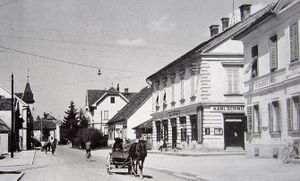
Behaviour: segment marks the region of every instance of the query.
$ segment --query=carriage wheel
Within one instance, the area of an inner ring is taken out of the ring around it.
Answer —
[[[285,147],[282,151],[280,158],[282,163],[288,163],[289,158],[290,156],[290,152],[288,147]]]
[[[110,174],[111,174],[111,160],[109,156],[107,159],[107,173]]]

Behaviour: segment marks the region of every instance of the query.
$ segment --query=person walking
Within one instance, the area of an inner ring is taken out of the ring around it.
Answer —
[[[56,149],[57,143],[57,139],[55,138],[51,144],[52,155],[54,155],[54,153]]]
[[[89,141],[87,142],[86,143],[86,157],[87,161],[90,161],[91,159],[91,142]]]

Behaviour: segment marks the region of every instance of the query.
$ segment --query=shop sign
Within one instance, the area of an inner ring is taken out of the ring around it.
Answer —
[[[170,112],[168,113],[169,117],[179,117],[180,111],[172,111],[174,112]]]
[[[210,111],[226,112],[243,112],[244,110],[244,106],[236,106],[232,105],[226,106],[228,105],[224,106],[226,105],[221,105],[219,106],[210,106]]]

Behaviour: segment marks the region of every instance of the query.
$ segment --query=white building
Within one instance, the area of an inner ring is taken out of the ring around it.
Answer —
[[[244,43],[245,61],[245,69],[244,80],[245,88],[244,93],[246,100],[248,123],[248,140],[246,146],[247,152],[249,155],[273,157],[277,157],[283,146],[289,142],[300,139],[300,75],[299,44],[300,4],[299,0],[290,1],[280,0],[277,4],[273,4],[269,11],[265,12],[260,18],[254,21],[242,32],[234,38],[240,40]]]
[[[116,87],[118,88],[111,87],[110,89],[106,90],[87,90],[86,100],[86,104],[87,112],[89,119],[89,124],[90,126],[98,129],[103,133],[108,136],[108,130],[107,123],[117,112],[123,108],[136,93],[132,93],[128,92],[128,89],[125,89],[123,93],[119,91],[119,86]]]
[[[211,34],[211,38],[193,49],[147,78],[147,81],[153,85],[154,91],[152,95],[153,103],[153,148],[155,149],[161,144],[162,140],[167,140],[169,145],[183,149],[200,149],[204,147],[218,149],[226,149],[226,147],[239,147],[244,148],[244,132],[246,129],[246,122],[244,106],[243,87],[243,44],[238,41],[230,40],[235,35],[244,30],[251,21],[260,17],[269,9],[267,7],[252,15],[250,13],[251,5],[243,5],[240,7],[241,13],[241,21],[233,26],[229,27],[229,18],[222,18],[222,32],[219,33],[218,29],[219,25],[214,25],[210,26]]]
[[[5,122],[0,119],[0,157],[3,154],[8,154],[8,145],[9,147],[8,138],[10,136],[8,136],[10,132],[10,130],[7,124],[5,124]]]
[[[151,115],[152,101],[151,97],[152,93],[152,88],[150,87],[145,87],[131,99],[129,103],[118,112],[113,118],[109,120],[107,124],[109,128],[109,133],[108,144],[109,144],[113,143],[114,139],[114,138],[118,137],[124,139],[136,139],[138,138],[133,128],[150,119],[151,119]]]

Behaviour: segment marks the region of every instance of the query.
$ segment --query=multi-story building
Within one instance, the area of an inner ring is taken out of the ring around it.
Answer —
[[[284,145],[288,143],[300,139],[300,71],[299,48],[300,0],[288,1],[280,0],[268,11],[263,14],[260,18],[248,25],[248,27],[234,38],[242,41],[244,45],[245,61],[245,68],[244,79],[245,89],[244,93],[246,100],[248,123],[248,138],[246,146],[248,155],[276,157]]]
[[[218,30],[219,25],[214,25],[210,26],[211,38],[185,54],[147,78],[147,81],[152,85],[154,90],[152,95],[153,103],[152,109],[153,111],[153,149],[157,148],[163,140],[167,141],[169,145],[183,149],[196,149],[204,147],[210,148],[223,149],[227,147],[244,147],[244,131],[246,128],[246,123],[244,107],[244,98],[242,94],[243,56],[243,46],[241,42],[230,40],[233,36],[244,29],[250,23],[269,10],[269,6],[252,15],[250,13],[251,5],[243,5],[240,7],[241,13],[241,21],[230,27],[229,24],[229,18],[222,18],[222,31],[220,34]]]
[[[119,89],[119,85],[117,85],[117,88],[111,87],[110,89],[106,90],[87,90],[86,102],[86,106],[89,119],[89,126],[99,129],[103,134],[108,135],[108,131],[107,122],[120,110],[125,106],[136,93],[132,93],[128,92],[128,88],[124,88],[124,92],[120,92]]]

